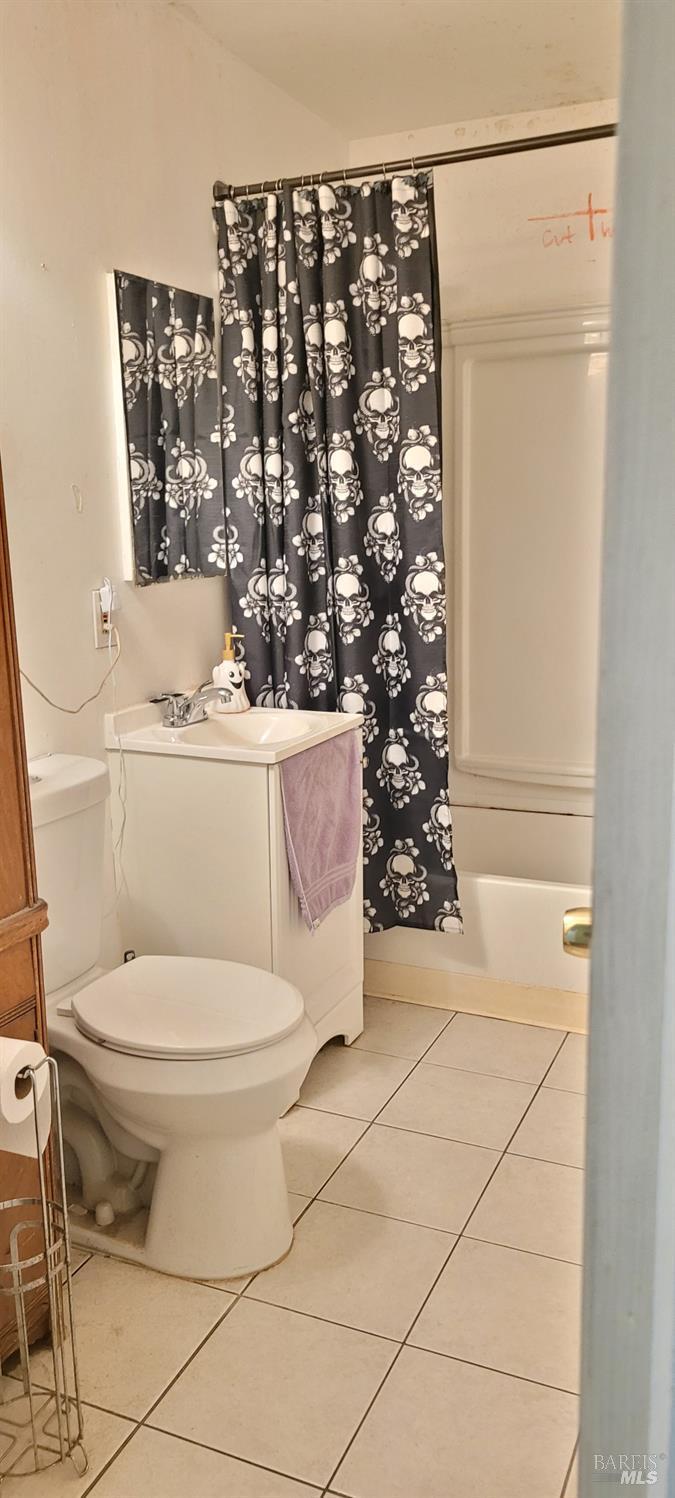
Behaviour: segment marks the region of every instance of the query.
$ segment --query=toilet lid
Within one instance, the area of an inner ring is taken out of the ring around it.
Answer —
[[[72,1013],[79,1030],[91,1039],[114,1050],[149,1058],[192,1059],[218,1058],[257,1050],[279,1041],[299,1027],[304,1015],[304,1001],[299,991],[289,983],[266,970],[227,961],[198,958],[145,956],[124,964],[87,986],[72,998]]]

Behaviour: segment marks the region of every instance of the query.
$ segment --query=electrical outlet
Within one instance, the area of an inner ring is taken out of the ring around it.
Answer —
[[[116,591],[107,577],[100,588],[92,590],[92,604],[94,643],[96,649],[109,649],[113,625],[112,619],[113,613],[119,609],[118,597]]]

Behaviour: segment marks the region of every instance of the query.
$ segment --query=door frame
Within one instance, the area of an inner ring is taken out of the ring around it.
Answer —
[[[675,114],[672,95],[675,9],[670,0],[626,0],[624,26],[624,66],[618,170],[618,208],[608,426],[600,665],[589,1062],[580,1478],[580,1498],[596,1498],[626,1484],[666,1495],[673,1480],[672,1393],[675,1315],[675,502],[673,484],[675,363],[672,331],[675,324],[675,215],[674,206]],[[644,1472],[642,1479],[620,1478],[620,1458]]]

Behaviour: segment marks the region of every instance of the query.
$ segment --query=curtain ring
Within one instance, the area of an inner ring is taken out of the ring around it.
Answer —
[[[385,183],[389,180],[386,169],[386,165],[383,161],[382,165],[382,169],[383,179]]]
[[[347,168],[343,167],[343,172],[342,176],[343,184],[346,188],[347,184],[347,178],[346,169]]]

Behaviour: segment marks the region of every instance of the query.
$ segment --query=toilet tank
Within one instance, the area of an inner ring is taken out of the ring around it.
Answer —
[[[110,790],[107,767],[95,759],[63,754],[51,754],[29,761],[28,769],[35,848],[38,893],[48,904],[49,924],[42,937],[46,993],[50,993],[86,973],[96,963],[100,952],[103,905],[103,856],[106,801]]]

